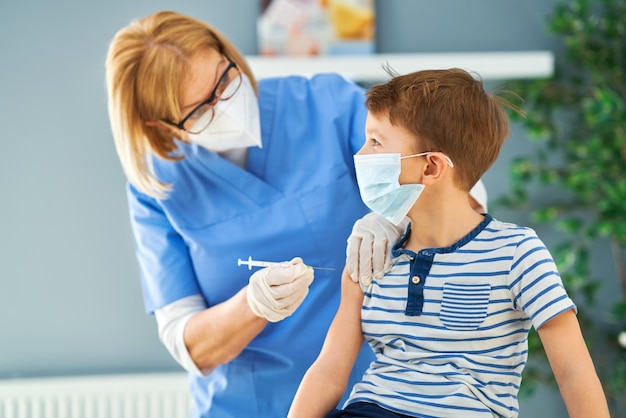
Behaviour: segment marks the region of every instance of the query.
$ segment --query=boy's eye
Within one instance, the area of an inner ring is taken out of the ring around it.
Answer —
[[[380,144],[376,139],[372,138],[369,139],[369,140],[371,144],[375,146],[380,145]]]

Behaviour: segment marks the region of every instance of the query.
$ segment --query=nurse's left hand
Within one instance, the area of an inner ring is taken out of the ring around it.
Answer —
[[[346,266],[353,282],[359,282],[362,288],[367,288],[374,278],[379,279],[392,268],[392,249],[406,229],[410,220],[408,216],[397,226],[376,213],[372,212],[355,222],[350,236],[347,241],[346,258]]]
[[[303,263],[302,258],[296,257],[290,261],[264,268],[256,272],[250,277],[247,292],[248,304],[255,315],[266,319],[271,322],[277,322],[291,315],[300,305],[308,293],[308,289],[314,278],[313,269]]]

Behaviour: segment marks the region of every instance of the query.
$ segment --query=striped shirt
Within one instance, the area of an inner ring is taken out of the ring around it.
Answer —
[[[517,395],[521,381],[521,374],[527,359],[527,336],[531,326],[538,328],[548,320],[565,311],[576,308],[567,295],[551,255],[532,229],[498,221],[487,214],[485,220],[465,237],[451,247],[424,249],[416,253],[403,249],[408,232],[394,248],[394,266],[381,280],[375,281],[365,289],[361,316],[363,334],[377,356],[359,383],[354,386],[346,405],[358,401],[373,402],[388,410],[415,417],[518,417]]]

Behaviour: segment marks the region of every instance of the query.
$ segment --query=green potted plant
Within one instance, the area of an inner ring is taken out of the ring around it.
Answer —
[[[556,54],[555,74],[549,79],[511,81],[510,85],[521,98],[525,117],[511,111],[511,119],[525,129],[531,139],[529,154],[513,160],[510,169],[511,190],[499,203],[511,209],[529,213],[531,222],[546,223],[564,236],[563,243],[550,247],[562,275],[565,286],[579,308],[579,317],[614,417],[626,412],[626,347],[622,346],[626,333],[626,0],[572,0],[557,4],[548,21],[548,30],[563,40],[563,50]],[[548,379],[540,353],[538,336],[532,332],[529,343],[530,361],[525,373],[522,393],[533,389],[533,384]],[[616,274],[609,277],[593,277],[592,252],[599,242],[609,241]],[[614,295],[616,300],[599,302],[595,296],[602,286],[615,285],[622,293]]]

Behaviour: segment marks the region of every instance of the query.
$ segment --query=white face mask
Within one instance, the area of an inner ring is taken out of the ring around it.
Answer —
[[[384,217],[396,225],[400,223],[417,200],[425,188],[424,184],[399,184],[399,178],[401,171],[401,160],[405,159],[428,155],[433,152],[425,152],[406,156],[397,153],[390,153],[354,155],[354,159],[357,181],[363,202],[373,211]],[[449,165],[453,167],[452,161],[446,156],[445,157]]]
[[[396,225],[400,223],[423,191],[425,185],[419,184],[410,184],[400,185],[398,180],[401,170],[401,156],[398,152],[388,154],[378,154],[354,155],[354,159],[357,181],[363,202],[373,211],[384,217]]]
[[[243,81],[239,90],[231,99],[224,101],[219,101],[215,107],[215,116],[207,128],[201,132],[196,134],[188,133],[188,140],[216,152],[253,146],[262,147],[260,128],[260,120],[258,100],[250,82],[246,75],[242,73]],[[200,119],[196,124],[204,123]],[[193,126],[189,131],[194,131]]]

